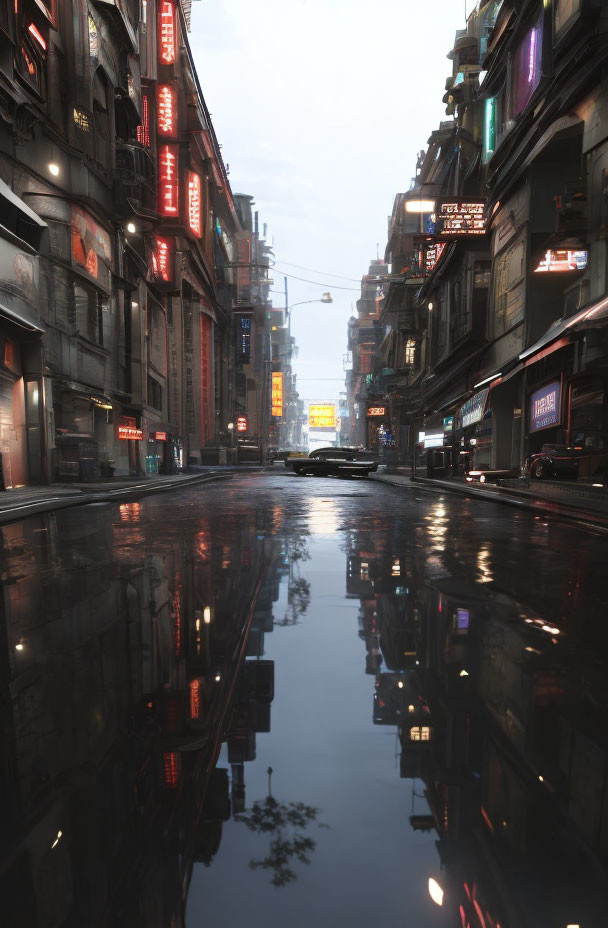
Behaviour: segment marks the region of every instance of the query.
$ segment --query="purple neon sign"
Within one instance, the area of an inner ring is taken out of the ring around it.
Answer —
[[[559,423],[560,419],[560,403],[561,385],[558,380],[536,391],[530,398],[530,431],[536,431],[550,427]]]

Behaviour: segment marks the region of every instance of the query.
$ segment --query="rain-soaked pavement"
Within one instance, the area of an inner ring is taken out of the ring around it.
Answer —
[[[598,928],[607,924],[608,805],[607,538],[598,533],[502,506],[423,490],[398,490],[367,481],[299,478],[277,473],[159,495],[137,502],[82,506],[2,527],[0,847],[0,923],[9,928],[180,928],[393,926],[487,928]]]

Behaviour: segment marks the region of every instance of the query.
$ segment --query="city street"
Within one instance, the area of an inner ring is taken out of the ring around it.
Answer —
[[[606,534],[555,517],[418,486],[394,487],[366,479],[297,478],[281,466],[262,474],[235,474],[222,482],[172,489],[139,500],[99,502],[40,514],[0,527],[3,611],[1,618],[3,875],[0,887],[3,921],[10,928],[61,926],[160,928],[171,926],[369,926],[383,923],[428,928],[471,924],[505,928],[601,927],[608,903],[604,869],[608,842],[607,649]]]

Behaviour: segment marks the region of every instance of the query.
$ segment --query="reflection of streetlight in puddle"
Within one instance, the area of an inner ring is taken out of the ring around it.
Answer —
[[[479,581],[483,583],[490,582],[494,579],[491,570],[489,569],[488,562],[490,557],[490,553],[488,549],[484,547],[479,549],[477,556],[477,566],[480,573]]]
[[[337,503],[333,499],[319,498],[314,498],[310,500],[308,515],[309,527],[312,534],[327,535],[336,533],[339,527]]]

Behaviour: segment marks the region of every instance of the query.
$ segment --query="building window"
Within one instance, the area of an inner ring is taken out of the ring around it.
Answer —
[[[416,343],[414,339],[410,338],[406,341],[405,352],[405,366],[414,367],[415,363]]]
[[[555,11],[555,32],[556,36],[566,28],[580,15],[581,5],[581,0],[556,0]]]
[[[75,311],[76,329],[77,333],[96,345],[103,346],[104,339],[103,326],[103,318],[104,298],[98,290],[74,283],[73,292]]]
[[[241,317],[240,324],[240,359],[242,363],[249,364],[251,360],[251,318],[247,317]]]
[[[524,36],[514,54],[512,60],[510,85],[511,91],[511,116],[515,117],[521,113],[527,105],[540,82],[542,71],[542,34],[543,14],[541,14],[535,23]]]
[[[162,412],[162,396],[163,392],[161,384],[148,374],[147,381],[148,405]]]
[[[37,91],[40,96],[45,96],[45,75],[47,51],[47,44],[41,33],[34,24],[25,22],[23,25],[21,46],[18,54],[19,72],[29,85]]]
[[[111,123],[110,100],[108,82],[99,68],[93,79],[93,123],[95,135],[95,157],[100,166],[106,168],[110,163],[110,145],[111,141],[109,128]]]
[[[410,729],[410,741],[430,741],[430,728],[427,726],[415,726]]]
[[[522,232],[516,241],[505,249],[495,260],[493,296],[494,300],[494,336],[498,336],[522,320],[524,315],[525,299],[525,270],[526,254],[525,233]]]

